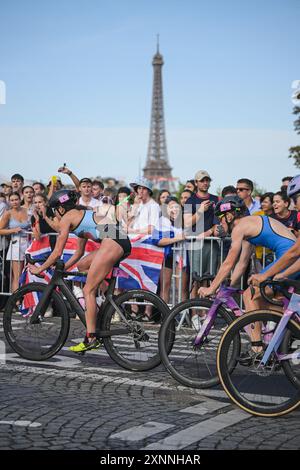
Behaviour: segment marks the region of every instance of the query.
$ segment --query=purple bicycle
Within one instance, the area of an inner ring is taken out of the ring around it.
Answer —
[[[219,345],[217,357],[217,365],[219,377],[223,387],[228,396],[242,409],[252,414],[260,416],[278,416],[283,415],[297,408],[300,404],[300,281],[285,280],[267,281],[261,284],[261,293],[265,300],[276,305],[283,305],[284,313],[273,310],[264,310],[250,312],[235,320],[224,333]],[[267,286],[279,288],[284,297],[282,302],[268,297],[265,291]],[[237,340],[241,346],[236,359],[235,367],[232,367],[232,349],[236,350]]]
[[[241,290],[231,287],[222,286],[218,292],[214,300],[208,299],[190,299],[182,302],[174,307],[163,323],[160,331],[159,342],[159,348],[161,360],[170,374],[183,385],[198,388],[207,388],[219,384],[216,363],[217,349],[222,335],[226,329],[234,320],[238,316],[243,314],[237,302],[242,292]],[[238,354],[240,345],[237,338],[232,353],[232,368],[235,364],[235,358]],[[196,280],[200,281],[210,281],[214,276],[205,276]],[[170,347],[170,338],[172,338],[172,347]]]

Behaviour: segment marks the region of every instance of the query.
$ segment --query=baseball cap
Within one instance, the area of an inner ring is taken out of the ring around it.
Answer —
[[[79,184],[86,183],[93,184],[92,180],[90,178],[84,177],[86,178],[82,178],[79,182]]]
[[[12,185],[10,181],[4,181],[0,186],[3,186],[12,187]]]
[[[195,174],[195,178],[193,179],[201,181],[204,178],[209,178],[211,181],[212,179],[207,171],[203,170],[200,170]]]

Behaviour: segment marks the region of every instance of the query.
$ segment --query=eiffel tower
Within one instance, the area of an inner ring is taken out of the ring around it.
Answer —
[[[153,182],[154,187],[158,189],[167,189],[174,192],[174,178],[172,178],[172,169],[169,163],[166,140],[164,114],[162,76],[162,67],[164,63],[163,58],[159,51],[159,42],[157,42],[157,51],[153,58],[152,64],[154,71],[152,102],[151,120],[149,141],[146,164],[143,170],[143,177]]]

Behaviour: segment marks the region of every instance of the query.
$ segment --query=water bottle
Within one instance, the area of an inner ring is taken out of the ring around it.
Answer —
[[[83,309],[84,311],[86,307],[85,302],[83,291],[81,288],[81,287],[74,285],[73,288],[73,292],[76,298],[80,304]]]

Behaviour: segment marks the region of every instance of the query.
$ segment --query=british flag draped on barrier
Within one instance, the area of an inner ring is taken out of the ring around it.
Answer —
[[[118,278],[117,283],[117,288],[126,290],[135,289],[145,289],[150,291],[156,293],[161,270],[164,258],[164,249],[157,246],[157,240],[148,235],[135,235],[129,237],[132,245],[132,250],[130,256],[120,263],[120,269],[127,275]]]

